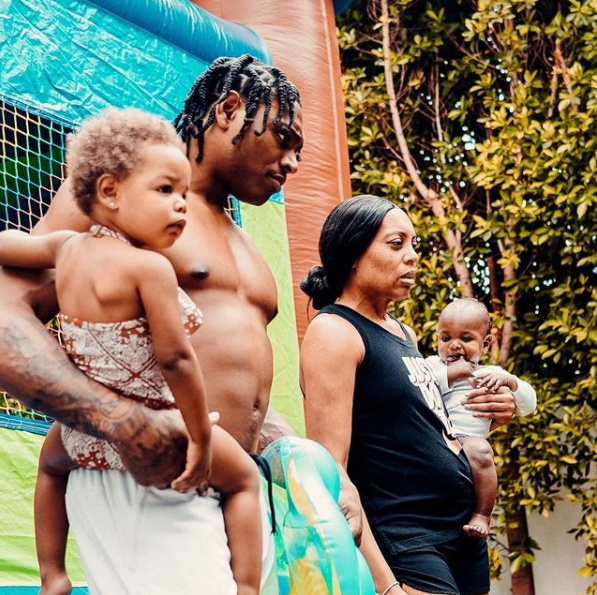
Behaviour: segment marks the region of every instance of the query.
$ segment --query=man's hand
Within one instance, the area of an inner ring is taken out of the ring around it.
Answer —
[[[467,393],[467,398],[463,406],[468,410],[473,411],[476,417],[487,418],[492,418],[491,430],[508,423],[513,417],[516,411],[516,406],[514,397],[510,391],[504,387],[500,387],[496,392],[492,392],[486,387],[474,389]]]
[[[180,411],[176,410],[167,410],[155,411],[139,405],[134,417],[133,433],[127,439],[114,443],[126,469],[140,485],[166,488],[181,475],[185,467],[188,436]],[[208,415],[212,426],[219,421],[219,413],[213,412]]]
[[[154,486],[160,488],[166,488],[180,475],[185,465],[185,456],[188,440],[187,432],[179,410],[164,410],[160,411],[152,410],[139,406],[132,430],[133,434],[127,439],[114,443],[125,467],[137,483],[144,486]]]
[[[351,481],[343,468],[339,467],[341,483],[341,488],[338,500],[338,504],[346,519],[357,546],[360,546],[363,530],[362,507],[357,489]]]
[[[281,414],[274,410],[271,404],[268,408],[260,433],[257,452],[260,453],[270,444],[277,439],[284,436],[298,436],[297,432]]]

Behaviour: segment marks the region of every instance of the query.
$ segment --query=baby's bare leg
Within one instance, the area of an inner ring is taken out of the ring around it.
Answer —
[[[475,494],[475,510],[470,520],[464,527],[464,531],[472,537],[487,537],[489,531],[491,516],[495,502],[497,491],[497,475],[493,458],[493,451],[487,440],[476,437],[458,437],[461,443],[470,465],[473,478]]]
[[[220,427],[216,426],[212,430],[212,441],[213,455],[211,485],[222,493],[225,525],[231,553],[231,564],[233,575],[238,587],[238,595],[258,595],[260,587],[262,560],[262,532],[260,508],[260,481],[257,467],[250,457],[231,436]]]
[[[62,446],[59,423],[55,423],[51,428],[41,449],[34,502],[36,547],[42,586],[39,595],[69,595],[73,589],[66,572],[65,565],[66,544],[69,527],[65,504],[65,495],[69,472],[74,466]]]

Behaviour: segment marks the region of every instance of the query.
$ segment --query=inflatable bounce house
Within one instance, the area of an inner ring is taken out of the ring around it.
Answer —
[[[278,287],[280,313],[269,329],[275,355],[275,371],[271,402],[302,434],[303,430],[302,399],[298,386],[298,344],[307,322],[307,302],[297,289],[299,280],[317,260],[317,238],[324,218],[335,204],[350,194],[338,51],[335,38],[335,14],[347,7],[349,1],[305,0],[298,2],[223,0],[0,0],[0,229],[30,230],[44,213],[64,177],[65,138],[84,118],[110,105],[140,107],[173,120],[193,80],[218,56],[237,56],[248,53],[281,67],[300,89],[304,105],[306,146],[301,172],[264,206],[254,209],[232,198],[229,210],[236,223],[248,231],[273,270]],[[265,453],[274,471],[276,514],[281,530],[276,534],[279,578],[276,594],[374,594],[369,572],[356,549],[337,506],[338,480],[334,462],[322,448],[309,441],[282,439]],[[52,420],[25,408],[7,394],[0,394],[0,595],[37,593],[39,584],[33,535],[32,500],[39,448]],[[72,542],[66,563],[79,593],[87,593]]]

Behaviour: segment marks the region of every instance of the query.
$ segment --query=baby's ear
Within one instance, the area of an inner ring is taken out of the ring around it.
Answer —
[[[111,174],[106,173],[99,176],[96,182],[96,195],[97,201],[112,210],[118,209],[118,199],[119,181]]]
[[[487,334],[483,340],[483,353],[487,353],[489,350],[492,344],[493,340],[493,338],[491,334]]]

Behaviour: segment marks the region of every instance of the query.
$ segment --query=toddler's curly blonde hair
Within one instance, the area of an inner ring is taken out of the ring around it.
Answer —
[[[109,108],[85,120],[80,129],[68,139],[66,163],[73,196],[78,206],[86,214],[90,216],[95,199],[97,179],[104,174],[112,174],[118,181],[126,178],[138,163],[144,147],[148,144],[163,144],[182,147],[182,143],[172,125],[165,118],[134,108]]]

